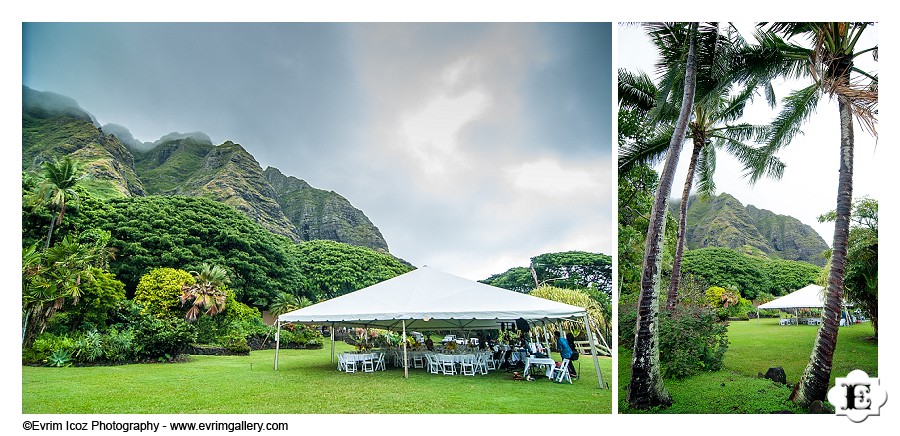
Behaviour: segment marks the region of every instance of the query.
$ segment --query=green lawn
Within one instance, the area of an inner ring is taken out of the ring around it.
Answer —
[[[23,367],[22,413],[93,413],[116,414],[147,413],[261,414],[338,413],[611,413],[611,389],[599,389],[590,357],[581,360],[580,378],[571,385],[552,383],[544,377],[532,382],[512,380],[512,375],[503,370],[493,371],[487,376],[446,376],[429,374],[420,369],[411,369],[409,379],[403,379],[403,370],[390,367],[385,372],[344,374],[330,362],[330,345],[321,350],[281,350],[278,372],[273,371],[274,351],[254,351],[248,356],[192,356],[188,363],[59,368],[39,367]],[[604,381],[610,382],[611,358],[600,358]],[[339,343],[339,351],[350,347]]]
[[[765,373],[769,367],[782,366],[791,385],[795,384],[805,368],[810,356],[817,331],[815,326],[779,326],[777,318],[760,320],[731,322],[728,329],[729,347],[725,357],[725,368],[718,372],[702,374],[682,380],[665,380],[665,385],[675,403],[667,409],[647,411],[651,413],[770,413],[779,411],[804,412],[787,400],[792,387],[775,384],[765,379],[756,378],[759,372]],[[873,330],[869,323],[840,328],[832,375],[832,385],[835,377],[844,377],[853,369],[862,369],[871,376],[877,376],[877,344],[872,340]],[[635,413],[628,408],[625,400],[628,382],[630,378],[631,349],[619,349],[619,412],[624,413]]]
[[[769,367],[780,366],[784,368],[789,383],[793,384],[798,381],[810,358],[818,327],[806,325],[780,326],[777,319],[761,319],[751,321],[731,322],[728,329],[729,347],[725,360],[725,367],[745,375],[756,376],[758,372],[766,372]],[[874,331],[870,322],[839,328],[838,340],[831,378],[832,386],[836,377],[845,377],[852,369],[860,369],[873,377],[877,377],[877,345],[873,339]]]

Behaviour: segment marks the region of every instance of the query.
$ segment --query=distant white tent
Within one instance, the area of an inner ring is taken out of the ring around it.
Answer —
[[[820,308],[824,307],[824,288],[814,284],[810,285],[766,303],[760,305],[757,309],[789,309],[812,308]]]
[[[567,320],[584,322],[600,385],[604,387],[586,309],[492,286],[462,278],[426,267],[422,267],[389,280],[304,308],[280,315],[276,321],[280,332],[280,323],[293,322],[306,324],[329,325],[333,328],[344,326],[401,330],[405,336],[406,329],[431,330],[461,329],[465,330],[498,329],[502,323],[515,323],[520,317],[532,324]],[[276,352],[275,369],[277,369],[279,334],[276,334]]]
[[[824,307],[825,295],[825,288],[811,283],[810,285],[766,303],[762,304],[757,307],[757,311],[762,310],[775,309],[788,310],[793,309],[795,313],[800,309],[816,308],[820,309]],[[845,301],[842,305],[845,318],[851,319],[850,315],[847,311],[846,306],[848,305]],[[847,320],[841,320],[842,323]]]

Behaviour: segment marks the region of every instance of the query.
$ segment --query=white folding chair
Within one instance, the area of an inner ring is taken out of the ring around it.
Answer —
[[[487,353],[486,362],[486,369],[489,370],[494,370],[498,369],[498,361],[494,359],[493,354],[494,353],[489,352]]]
[[[355,354],[354,356],[345,356],[345,372],[348,373],[352,373],[356,372],[357,366],[357,362]]]
[[[425,358],[426,357],[428,365],[428,371],[433,374],[438,374],[441,370],[441,366],[438,360],[435,355],[430,354],[426,354]]]
[[[375,358],[375,354],[367,354],[362,356],[362,370],[365,372],[374,372]]]
[[[475,355],[474,363],[474,367],[475,371],[483,375],[488,374],[487,368],[486,357],[487,357],[486,353],[479,353]]]
[[[440,362],[440,366],[441,370],[444,375],[454,375],[457,373],[455,363],[452,357],[447,355],[439,354],[438,358]]]
[[[416,368],[424,368],[425,364],[424,359],[422,355],[417,353],[418,354],[413,355],[413,367]]]
[[[563,359],[559,366],[553,368],[553,372],[551,374],[551,378],[555,381],[560,383],[566,380],[571,384],[572,380],[569,371],[569,359]]]
[[[346,369],[346,363],[345,358],[343,354],[338,354],[338,360],[337,369],[340,371],[345,371]]]
[[[461,373],[464,375],[470,375],[472,376],[476,375],[475,355],[466,354],[461,357]]]
[[[381,352],[376,354],[377,358],[375,361],[375,370],[379,370],[385,371],[385,353]]]

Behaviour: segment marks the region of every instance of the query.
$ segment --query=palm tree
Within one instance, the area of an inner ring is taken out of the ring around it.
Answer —
[[[680,110],[669,145],[665,165],[661,174],[651,213],[646,242],[642,273],[630,383],[628,387],[627,400],[632,407],[643,408],[671,404],[671,399],[662,382],[659,365],[658,308],[658,293],[659,267],[667,201],[671,188],[682,144],[684,140],[694,100],[697,73],[696,42],[699,25],[695,23],[685,24],[659,24],[651,28],[651,33],[660,35],[679,33],[683,36],[679,48],[686,51],[678,64],[667,65],[670,72],[683,71],[683,89]],[[664,80],[665,86],[671,86],[674,80]],[[668,99],[667,93],[661,93],[663,102]]]
[[[191,306],[184,316],[189,321],[195,321],[199,316],[202,310],[209,316],[215,315],[225,310],[227,297],[227,293],[224,287],[228,281],[226,269],[218,265],[210,265],[204,262],[198,271],[189,271],[194,277],[196,283],[182,286],[182,294],[180,298],[182,305],[192,301]]]
[[[857,44],[870,23],[846,22],[842,23],[787,23],[761,24],[756,35],[759,44],[748,49],[743,71],[744,76],[766,74],[771,77],[810,78],[813,82],[808,86],[792,93],[784,99],[784,107],[773,123],[773,130],[764,151],[771,154],[784,147],[799,130],[799,126],[815,111],[821,96],[826,95],[837,99],[840,128],[839,167],[838,188],[830,272],[828,280],[823,318],[808,365],[791,397],[797,403],[807,405],[816,400],[825,400],[827,393],[837,338],[844,284],[852,203],[854,135],[853,126],[854,119],[872,134],[876,136],[878,76],[855,67],[854,62],[860,55],[871,54],[877,62],[877,46],[859,50]],[[804,47],[787,40],[804,36],[810,44]],[[756,171],[751,177],[758,177],[760,173]]]
[[[70,199],[76,201],[80,198],[74,188],[84,177],[80,172],[77,162],[66,156],[60,161],[46,161],[42,163],[41,172],[43,179],[39,187],[38,196],[48,201],[52,211],[56,212],[56,216],[52,217],[44,248],[49,247],[54,227],[61,224],[65,213],[67,203]]]
[[[274,316],[278,316],[304,307],[310,306],[313,303],[305,297],[301,297],[285,292],[279,292],[273,300],[269,307],[269,313]]]
[[[45,330],[50,319],[70,297],[76,305],[82,294],[82,286],[93,279],[90,268],[99,256],[93,246],[76,242],[68,235],[58,243],[38,254],[34,247],[23,249],[23,292],[22,296],[23,320],[23,343],[28,346],[34,338]]]
[[[698,179],[698,192],[703,199],[715,193],[715,184],[713,178],[716,166],[716,149],[724,149],[741,161],[748,170],[759,161],[765,162],[770,169],[769,175],[779,178],[784,166],[773,156],[768,156],[769,161],[757,157],[760,152],[745,142],[751,139],[759,141],[766,137],[767,128],[746,123],[731,124],[742,116],[745,106],[753,97],[757,82],[748,82],[737,93],[733,93],[734,83],[726,83],[714,87],[696,101],[693,108],[693,117],[686,137],[692,140],[693,147],[681,199],[676,246],[666,306],[669,311],[674,309],[677,300],[686,230],[686,209],[694,179]],[[636,164],[653,162],[663,156],[667,148],[666,138],[671,137],[672,126],[668,124],[657,130],[656,135],[644,143],[633,144],[620,150],[619,159],[619,170],[626,172]],[[627,107],[640,107],[650,101],[656,101],[653,97],[658,91],[650,78],[644,72],[636,75],[623,71],[619,73],[620,103]],[[731,41],[722,41],[718,56],[724,56],[726,51],[724,45]]]

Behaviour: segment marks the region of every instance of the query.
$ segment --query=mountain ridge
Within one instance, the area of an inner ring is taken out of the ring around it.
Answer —
[[[695,196],[691,196],[688,201],[685,242],[688,249],[711,247],[721,247],[740,250],[751,254],[760,252],[770,257],[808,262],[820,266],[825,265],[825,259],[822,253],[830,247],[812,227],[789,215],[782,215],[750,205],[745,205],[732,195],[726,193],[722,193],[703,202]],[[670,212],[677,215],[680,201],[676,200],[670,203]]]
[[[227,204],[246,215],[273,233],[285,236],[296,242],[318,239],[326,239],[388,252],[388,245],[377,227],[345,198],[337,193],[314,188],[301,179],[281,174],[280,170],[269,167],[264,171],[256,159],[242,145],[229,141],[215,146],[203,132],[182,133],[172,132],[151,143],[137,141],[124,126],[111,124],[101,127],[91,115],[70,98],[57,94],[35,91],[23,85],[23,171],[37,171],[42,162],[68,156],[78,159],[89,176],[88,188],[104,197],[160,195],[174,195],[204,197]],[[279,185],[278,190],[271,184],[268,175]],[[276,177],[270,168],[281,177]]]

